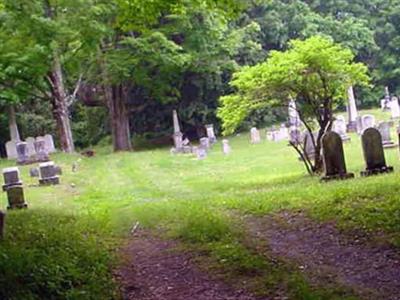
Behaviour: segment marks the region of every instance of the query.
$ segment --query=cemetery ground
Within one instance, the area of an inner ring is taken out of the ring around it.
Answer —
[[[109,148],[96,148],[97,155],[92,158],[59,154],[53,156],[53,160],[64,169],[60,186],[37,187],[37,178],[29,178],[29,166],[20,167],[29,209],[8,212],[5,238],[0,244],[0,299],[118,299],[122,296],[129,299],[399,299],[400,219],[400,165],[398,148],[385,150],[387,163],[395,168],[395,173],[360,179],[359,173],[364,167],[360,138],[352,133],[350,143],[344,144],[348,170],[358,175],[356,179],[323,183],[316,177],[309,177],[293,149],[286,143],[263,142],[252,146],[246,133],[231,139],[232,155],[222,155],[220,140],[206,160],[200,161],[190,156],[171,156],[168,148],[115,154]],[[70,166],[78,161],[78,171],[73,173]],[[13,162],[1,161],[1,167],[11,166]],[[7,207],[4,193],[1,197],[2,208]]]

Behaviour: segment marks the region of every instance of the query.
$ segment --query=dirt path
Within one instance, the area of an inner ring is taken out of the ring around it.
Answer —
[[[387,246],[373,246],[361,238],[347,236],[339,232],[333,223],[318,224],[307,219],[302,213],[296,214],[282,213],[273,217],[256,218],[252,217],[247,218],[248,229],[254,238],[263,239],[268,245],[268,251],[274,255],[292,261],[313,280],[324,286],[327,280],[352,288],[364,299],[381,299],[394,300],[400,299],[400,251]]]
[[[123,296],[125,300],[238,300],[254,300],[257,299],[242,290],[235,290],[223,283],[212,279],[209,275],[199,270],[192,262],[192,256],[187,253],[183,253],[176,251],[176,243],[171,241],[164,241],[156,238],[145,232],[139,232],[134,238],[131,243],[125,250],[125,254],[129,262],[126,266],[117,272],[117,276],[123,287]]]

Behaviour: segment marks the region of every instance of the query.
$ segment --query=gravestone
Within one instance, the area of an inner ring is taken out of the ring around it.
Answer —
[[[17,164],[18,164],[22,165],[31,163],[31,161],[28,155],[28,151],[27,144],[26,142],[20,142],[16,144],[17,154]]]
[[[392,119],[396,119],[400,118],[400,110],[399,101],[397,97],[392,97],[390,102],[389,105],[391,113],[391,117]]]
[[[3,191],[5,191],[9,188],[13,186],[22,186],[22,182],[20,179],[20,173],[18,168],[16,167],[9,167],[11,168],[7,168],[3,169],[3,176],[4,180]]]
[[[211,140],[207,137],[202,137],[204,138],[200,138],[200,148],[202,148],[206,150],[207,151],[209,150],[211,146],[210,141]]]
[[[6,214],[2,211],[0,209],[0,239],[3,239],[4,238],[5,230],[5,222]]]
[[[30,172],[30,177],[39,177],[39,169],[35,167],[36,168],[31,168],[29,172]]]
[[[214,125],[212,124],[210,124],[205,126],[207,135],[208,139],[209,138],[211,145],[215,144],[217,141],[214,129]]]
[[[196,153],[195,151],[198,160],[205,160],[203,159],[207,158],[207,149],[206,149],[202,147],[198,147],[195,149]]]
[[[392,141],[391,136],[391,126],[389,122],[380,122],[378,125],[378,129],[381,135],[382,139],[382,144],[384,148],[392,148],[398,146]]]
[[[179,121],[177,111],[175,110],[173,110],[173,120],[174,132],[173,137],[175,149],[174,150],[175,153],[181,153],[183,150],[183,135],[180,129]]]
[[[363,176],[367,176],[374,175],[382,173],[386,173],[393,172],[393,167],[387,167],[386,163],[384,151],[382,144],[382,140],[380,132],[374,128],[368,128],[363,132],[362,137],[362,144],[364,157],[366,164],[366,170],[360,173]]]
[[[34,143],[35,145],[35,139],[32,137],[28,137],[25,142],[27,143],[27,147],[28,155],[30,158],[35,157],[36,153]]]
[[[39,169],[40,173],[39,184],[42,185],[56,185],[60,183],[59,177],[57,174],[54,162],[47,162],[45,163],[39,164]]]
[[[299,127],[295,126],[291,126],[289,132],[289,140],[291,144],[298,145],[301,143],[301,133]]]
[[[223,148],[223,152],[225,155],[229,155],[231,152],[231,148],[229,142],[229,140],[225,139],[222,142]]]
[[[349,141],[350,139],[350,138],[347,134],[347,129],[345,117],[341,115],[340,115],[338,116],[337,116],[335,121],[333,123],[332,130],[340,135],[342,139],[342,141]]]
[[[24,187],[16,185],[18,186],[13,186],[8,188],[7,191],[8,205],[7,209],[18,209],[27,208],[27,203],[25,202],[25,198],[23,188]]]
[[[340,179],[345,179],[354,178],[354,174],[347,172],[344,153],[343,146],[343,142],[339,134],[335,132],[331,131],[324,134],[322,138],[322,147],[323,159],[325,170],[325,175],[321,180],[325,181]]]
[[[308,132],[304,135],[303,139],[303,143],[304,155],[310,160],[316,159],[315,158],[316,152],[314,144],[312,138],[311,134]],[[317,135],[318,134],[314,134],[314,141],[316,141]]]
[[[54,142],[53,136],[49,134],[46,134],[44,137],[45,142],[46,146],[46,149],[47,153],[51,154],[56,152],[56,150]]]
[[[261,139],[259,130],[257,128],[253,127],[253,129],[252,127],[250,133],[251,139],[251,143],[253,144],[257,144],[261,142]]]
[[[266,137],[267,141],[273,141],[274,135],[273,131],[269,130],[267,130],[266,133]]]
[[[18,155],[17,156],[16,143],[15,141],[9,141],[6,143],[6,147],[7,157],[9,160],[17,159]]]
[[[356,132],[357,130],[357,123],[358,113],[356,104],[356,100],[354,95],[354,91],[352,86],[350,86],[348,90],[348,103],[347,107],[348,117],[347,131],[350,132]]]
[[[368,128],[372,128],[375,127],[375,117],[372,115],[365,115],[361,117],[361,124],[362,128],[361,133]]]
[[[38,137],[35,142],[34,144],[36,153],[36,160],[39,162],[45,162],[49,161],[49,156],[46,148],[46,144],[44,138],[42,137]]]

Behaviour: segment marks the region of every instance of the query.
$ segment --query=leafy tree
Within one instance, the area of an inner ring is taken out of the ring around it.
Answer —
[[[296,99],[301,120],[305,127],[312,137],[315,124],[318,132],[316,139],[311,138],[316,150],[315,160],[311,161],[300,147],[295,144],[291,144],[302,156],[308,171],[313,173],[322,171],[321,144],[322,136],[331,129],[334,119],[333,112],[336,107],[343,102],[348,87],[352,85],[367,85],[369,78],[367,74],[367,67],[361,63],[353,63],[354,55],[350,50],[346,49],[326,38],[315,36],[304,41],[296,40],[290,42],[289,50],[284,52],[272,51],[267,61],[253,67],[245,67],[239,72],[235,74],[231,85],[237,90],[235,94],[222,97],[220,101],[222,105],[218,113],[223,122],[225,134],[231,134],[250,112],[260,107],[285,107],[290,99]]]

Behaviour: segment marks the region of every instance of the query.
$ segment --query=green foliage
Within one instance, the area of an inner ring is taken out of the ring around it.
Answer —
[[[238,92],[234,95],[226,96],[221,98],[222,105],[219,114],[224,123],[225,134],[232,133],[237,126],[242,122],[247,114],[261,105],[278,106],[284,106],[291,99],[299,99],[302,105],[301,115],[303,119],[319,117],[314,114],[319,114],[318,108],[325,108],[326,104],[332,109],[343,100],[349,86],[358,84],[362,85],[368,83],[367,68],[362,64],[352,62],[354,57],[350,50],[345,49],[328,39],[317,36],[304,41],[296,40],[291,42],[290,49],[284,52],[272,51],[266,62],[252,67],[245,67],[239,72],[235,74],[231,84]]]

